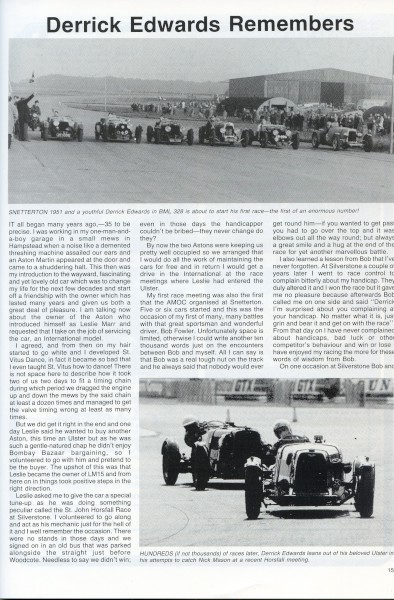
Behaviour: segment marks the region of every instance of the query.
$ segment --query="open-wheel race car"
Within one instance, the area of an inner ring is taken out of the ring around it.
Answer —
[[[95,125],[95,139],[97,140],[101,139],[104,141],[118,141],[129,142],[133,140],[137,143],[141,142],[143,128],[140,124],[134,129],[130,119],[113,115],[109,115],[108,117],[100,119]]]
[[[45,142],[49,139],[76,140],[82,143],[83,137],[83,127],[82,123],[78,123],[69,116],[61,116],[55,115],[49,118],[45,121],[41,123],[41,137]]]
[[[181,454],[178,443],[173,438],[166,438],[162,446],[162,464],[164,481],[168,485],[175,485],[180,473],[191,473],[196,490],[204,490],[210,478],[235,479],[244,479],[245,473],[245,462],[251,455],[262,458],[264,454],[264,444],[258,431],[245,426],[235,426],[232,422],[210,421],[203,424],[202,432],[191,445],[191,457]]]
[[[298,132],[293,132],[284,126],[282,125],[267,124],[265,125],[259,125],[256,131],[252,129],[247,129],[242,132],[242,138],[248,141],[244,146],[250,145],[254,142],[257,142],[263,148],[271,147],[276,148],[281,148],[290,147],[295,150],[299,149],[300,141],[300,137]]]
[[[312,134],[312,148],[317,149],[320,145],[331,146],[335,151],[344,150],[351,148],[363,148],[365,152],[370,152],[373,148],[373,142],[372,135],[368,134],[363,134],[355,129],[347,127],[343,127],[338,125],[333,125],[322,129],[314,130]]]
[[[164,143],[168,144],[173,143],[182,143],[186,142],[188,145],[192,145],[194,140],[194,132],[192,128],[189,128],[186,132],[184,127],[177,121],[167,118],[162,118],[158,121],[157,121],[154,127],[150,126],[147,127],[147,142],[152,143],[153,142],[157,144]]]
[[[305,438],[286,443],[279,448],[276,457],[275,464],[270,468],[265,465],[259,457],[250,457],[245,464],[245,503],[247,518],[257,520],[263,503],[266,507],[273,503],[282,507],[297,506],[308,507],[339,506],[354,498],[355,510],[364,518],[371,517],[373,513],[375,476],[375,464],[366,456],[356,458],[353,463],[344,463],[341,451],[336,445],[323,443],[322,436],[315,436],[314,444]]]
[[[222,144],[233,145],[241,141],[242,145],[246,146],[248,142],[242,138],[239,129],[235,129],[234,123],[221,121],[208,121],[207,123],[199,128],[199,143],[203,144],[208,141],[211,146]]]

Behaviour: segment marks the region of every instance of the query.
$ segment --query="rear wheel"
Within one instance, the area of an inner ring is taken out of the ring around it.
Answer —
[[[254,520],[258,518],[261,508],[261,502],[262,486],[260,470],[257,466],[247,466],[245,470],[245,506],[248,519]]]
[[[155,144],[159,144],[161,140],[160,130],[159,129],[155,129],[154,132],[154,140]]]
[[[266,132],[261,132],[260,137],[260,144],[262,148],[266,148],[267,146],[268,141],[268,137]]]
[[[300,137],[298,132],[297,132],[292,135],[292,147],[295,151],[296,150],[299,148],[300,142]]]
[[[319,146],[319,140],[318,135],[317,133],[313,133],[312,136],[312,148],[317,149]]]
[[[82,128],[78,128],[77,132],[77,136],[78,142],[82,142],[83,140],[83,130]]]
[[[370,135],[365,135],[363,139],[364,145],[364,151],[366,152],[370,152],[373,148],[373,143],[372,136]]]
[[[332,146],[334,150],[335,151],[339,151],[341,146],[339,136],[335,135],[333,138],[332,142]]]
[[[357,510],[362,518],[367,518],[371,517],[373,513],[375,480],[375,468],[370,468],[370,469],[362,471],[358,480],[355,498],[355,506]]]
[[[162,465],[163,477],[166,485],[175,485],[179,474],[180,464],[180,455],[179,450],[176,444],[171,443],[167,443],[163,448],[162,453],[163,454],[162,461]]]
[[[242,147],[246,147],[250,144],[249,139],[249,130],[244,130],[241,135],[241,143]]]
[[[191,146],[193,144],[194,138],[194,133],[193,129],[189,129],[187,132],[187,144]]]
[[[96,128],[95,133],[95,139],[98,140],[100,139],[100,133]]]
[[[137,126],[135,132],[135,140],[138,145],[141,141],[142,135],[142,128],[141,126]]]
[[[204,144],[205,138],[205,132],[204,127],[200,127],[199,129],[199,133],[198,138],[199,144]]]
[[[44,125],[42,132],[42,138],[45,142],[46,141],[48,140],[49,132],[48,127],[45,127]]]
[[[152,126],[148,126],[147,129],[147,143],[151,143],[153,138],[153,128]]]
[[[194,445],[191,458],[192,468],[193,483],[197,491],[201,491],[205,490],[209,480],[210,470],[210,466],[209,462],[208,453],[206,447],[202,445]]]
[[[212,146],[216,145],[216,139],[215,132],[213,129],[210,135],[210,145]]]

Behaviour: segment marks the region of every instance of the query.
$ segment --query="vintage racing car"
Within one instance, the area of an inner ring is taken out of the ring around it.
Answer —
[[[164,481],[168,485],[175,485],[180,473],[191,473],[196,490],[204,490],[210,478],[235,479],[243,479],[245,475],[245,463],[248,457],[255,456],[261,459],[264,455],[264,444],[258,431],[245,426],[235,426],[232,422],[210,421],[205,424],[205,433],[192,446],[191,455],[188,459],[185,454],[181,454],[178,443],[173,438],[166,438],[162,446],[162,465]]]
[[[141,142],[143,128],[140,124],[134,129],[130,119],[113,115],[109,115],[108,117],[100,119],[95,125],[95,140],[103,139],[105,141],[123,141],[128,142],[133,140],[137,143]]]
[[[352,464],[343,462],[342,453],[336,445],[326,444],[321,436],[315,436],[313,444],[302,437],[298,442],[290,441],[279,447],[274,465],[269,469],[259,457],[250,457],[245,464],[245,501],[246,513],[249,519],[258,519],[262,505],[276,504],[283,507],[294,506],[313,507],[320,506],[339,506],[354,498],[356,511],[363,517],[371,517],[373,512],[375,477],[375,464],[366,456],[356,458]]]
[[[199,127],[199,143],[203,144],[206,142],[213,146],[217,144],[224,144],[233,145],[240,141],[244,147],[248,144],[248,140],[240,135],[240,130],[235,128],[234,123],[221,121],[208,121],[206,125]]]
[[[290,147],[296,150],[299,148],[300,142],[300,137],[298,132],[293,132],[284,126],[282,125],[267,124],[265,125],[259,125],[256,131],[252,129],[244,130],[242,133],[242,138],[246,139],[248,143],[243,146],[250,145],[254,142],[259,143],[262,148],[270,147],[279,148]]]
[[[335,150],[354,148],[354,147],[363,148],[365,152],[370,152],[373,148],[373,140],[371,134],[363,134],[355,129],[347,127],[343,127],[338,125],[332,125],[323,129],[314,130],[312,134],[312,146],[315,150],[321,145],[331,146]]]
[[[45,142],[49,139],[64,139],[73,140],[77,139],[81,143],[83,139],[83,125],[74,121],[70,116],[61,116],[55,115],[49,118],[45,121],[41,123],[41,137]]]
[[[158,121],[157,121],[154,127],[150,126],[147,127],[147,142],[149,143],[153,142],[157,144],[162,143],[182,143],[187,142],[188,145],[192,145],[194,140],[194,132],[192,128],[188,129],[186,133],[183,126],[177,121],[167,118],[162,118]]]

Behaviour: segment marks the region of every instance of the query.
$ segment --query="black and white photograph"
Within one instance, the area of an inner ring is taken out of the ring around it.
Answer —
[[[394,531],[393,514],[391,508],[394,489],[393,462],[393,380],[389,379],[140,379],[140,546],[260,546],[269,547],[328,546],[391,546]]]
[[[391,202],[394,179],[394,160],[390,150],[392,118],[392,60],[394,48],[393,38],[235,39],[20,39],[9,40],[9,203],[109,203],[314,202]]]

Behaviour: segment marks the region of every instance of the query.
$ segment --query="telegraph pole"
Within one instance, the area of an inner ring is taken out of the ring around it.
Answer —
[[[392,79],[392,85],[391,106],[391,112],[390,133],[390,154],[393,154],[393,141],[394,129],[393,131],[394,123],[394,54],[393,56],[393,60]]]

